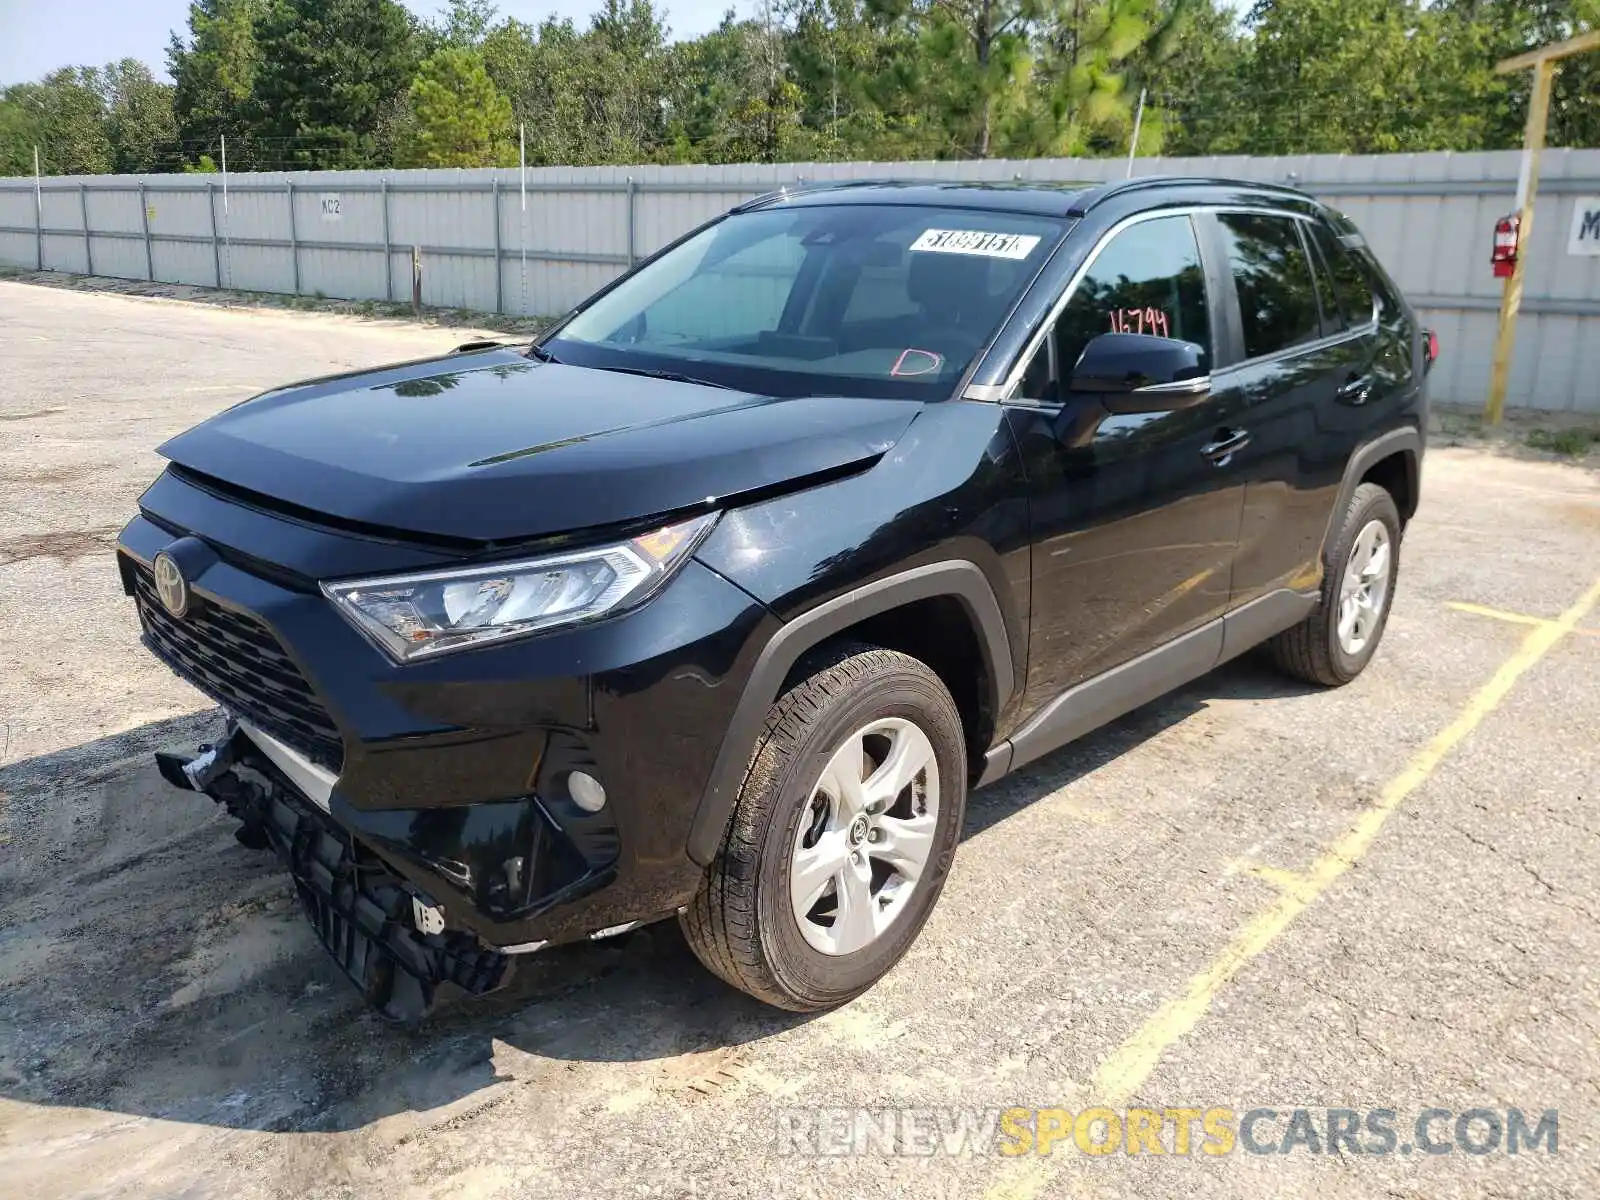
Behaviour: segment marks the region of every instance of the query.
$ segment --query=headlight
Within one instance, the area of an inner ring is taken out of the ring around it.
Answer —
[[[659,589],[692,552],[717,518],[713,512],[620,543],[524,561],[405,576],[326,583],[321,588],[346,618],[397,663],[598,618],[642,602]]]

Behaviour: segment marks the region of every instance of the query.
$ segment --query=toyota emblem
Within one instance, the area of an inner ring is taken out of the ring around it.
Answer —
[[[180,618],[184,616],[190,604],[190,592],[188,583],[175,559],[164,551],[156,555],[153,566],[157,594],[162,604],[172,616]]]

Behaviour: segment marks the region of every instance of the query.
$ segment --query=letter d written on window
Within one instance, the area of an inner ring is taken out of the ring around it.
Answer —
[[[1568,246],[1569,255],[1600,256],[1600,197],[1577,197]]]

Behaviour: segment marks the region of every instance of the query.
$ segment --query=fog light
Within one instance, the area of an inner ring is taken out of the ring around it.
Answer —
[[[582,771],[574,771],[568,775],[568,792],[576,805],[588,813],[598,812],[606,803],[606,793],[599,781],[592,776]]]

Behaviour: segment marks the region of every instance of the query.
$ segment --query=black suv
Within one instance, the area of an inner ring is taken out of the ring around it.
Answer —
[[[783,191],[744,205],[684,237],[596,295],[530,347],[470,345],[450,356],[281,388],[224,412],[161,447],[170,462],[120,537],[119,564],[151,651],[227,710],[227,736],[195,757],[157,756],[169,781],[209,793],[242,820],[239,840],[282,856],[324,945],[375,1005],[394,1018],[417,1017],[453,988],[479,994],[504,983],[517,956],[676,915],[701,960],[735,987],[791,1010],[837,1005],[874,983],[908,947],[933,908],[960,838],[967,793],[1262,642],[1287,670],[1325,686],[1351,681],[1375,653],[1393,594],[1401,533],[1417,505],[1428,371],[1437,348],[1347,219],[1291,189],[1216,180],[1145,179],[1099,187],[857,184]]]

